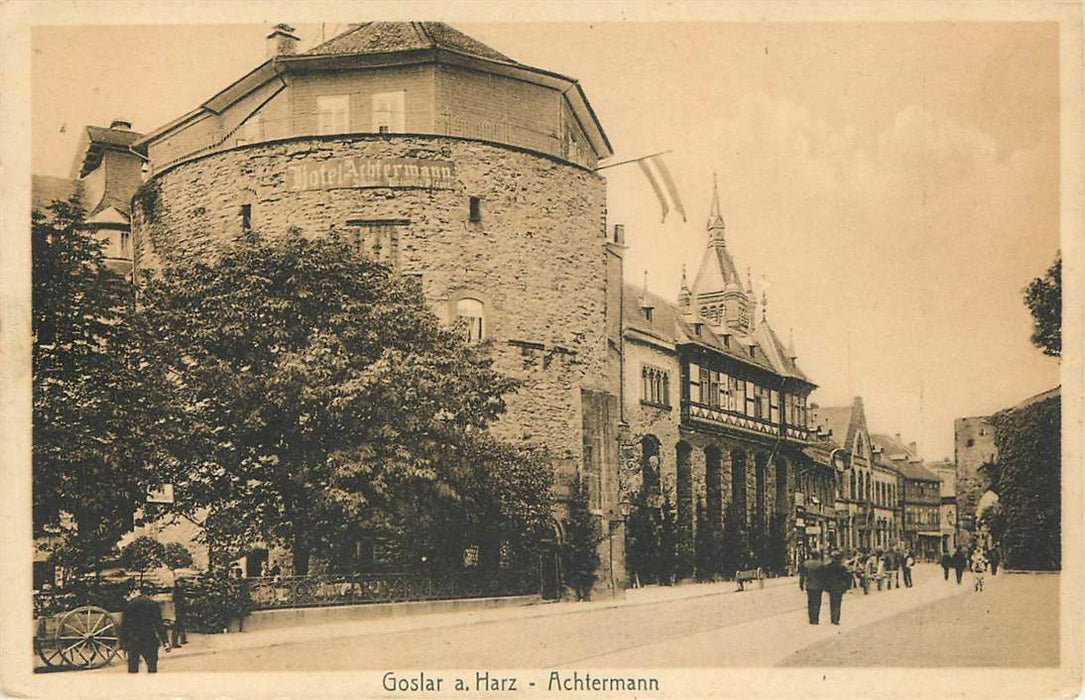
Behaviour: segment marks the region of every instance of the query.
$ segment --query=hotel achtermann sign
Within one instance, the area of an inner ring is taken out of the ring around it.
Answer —
[[[452,189],[455,185],[455,171],[452,161],[421,159],[379,159],[355,157],[347,157],[327,160],[319,163],[305,163],[288,167],[288,186],[294,191],[345,188],[378,188],[382,187],[403,188]]]

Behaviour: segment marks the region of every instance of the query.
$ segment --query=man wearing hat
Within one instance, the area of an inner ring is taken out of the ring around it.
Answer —
[[[814,549],[802,564],[800,571],[800,589],[804,589],[807,594],[809,624],[815,625],[819,623],[819,618],[822,601],[823,587],[821,573],[823,566],[820,553]]]
[[[842,599],[845,591],[849,588],[851,577],[847,569],[842,562],[843,554],[839,551],[832,551],[830,562],[821,567],[820,576],[822,585],[829,595],[831,621],[832,625],[840,625],[840,620]]]

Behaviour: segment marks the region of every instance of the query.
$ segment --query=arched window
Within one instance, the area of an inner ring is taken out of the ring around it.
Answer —
[[[477,299],[466,297],[459,299],[456,303],[456,318],[466,320],[466,341],[471,342],[480,342],[485,336],[485,316],[483,303]]]

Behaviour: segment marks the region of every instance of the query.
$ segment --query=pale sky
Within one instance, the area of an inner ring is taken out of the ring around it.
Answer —
[[[990,413],[1058,384],[1058,363],[1030,345],[1031,320],[1020,293],[1030,279],[1045,272],[1059,246],[1059,90],[1057,25],[1038,23],[711,23],[451,24],[521,62],[579,79],[621,160],[663,149],[690,217],[686,224],[672,212],[663,226],[652,190],[634,165],[607,170],[609,222],[627,227],[626,279],[639,284],[646,269],[651,290],[674,299],[684,262],[694,274],[703,250],[713,171],[717,172],[729,246],[740,269],[752,266],[755,286],[768,292],[768,319],[783,339],[793,329],[800,365],[819,386],[814,401],[835,406],[863,396],[871,429],[916,440],[925,459],[952,457],[953,418]],[[80,126],[125,117],[144,133],[188,111],[263,61],[266,25],[36,28],[32,36],[33,172],[67,176]],[[319,41],[320,25],[298,24],[304,51]]]

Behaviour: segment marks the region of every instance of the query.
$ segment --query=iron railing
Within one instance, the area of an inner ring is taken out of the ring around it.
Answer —
[[[437,576],[407,573],[358,573],[326,574],[286,577],[262,577],[245,579],[253,610],[397,602],[539,594],[540,585],[537,573],[517,572],[503,569],[493,572],[475,572]]]

